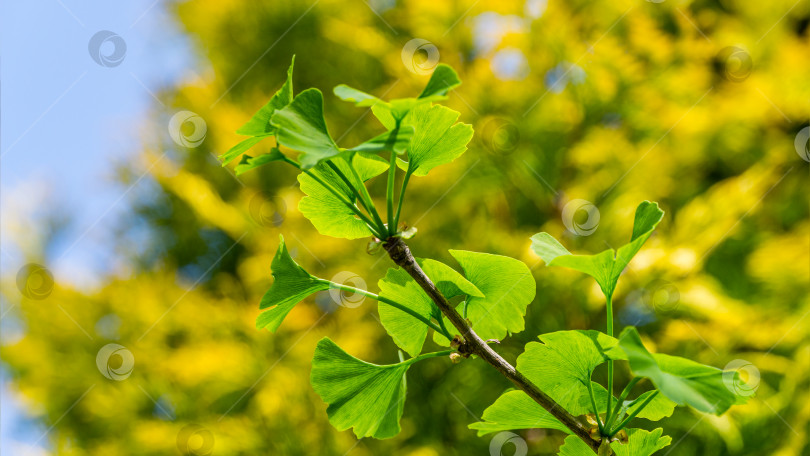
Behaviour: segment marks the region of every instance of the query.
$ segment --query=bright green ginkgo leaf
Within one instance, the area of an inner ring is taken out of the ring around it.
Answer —
[[[376,116],[389,130],[395,128],[398,121],[402,121],[411,110],[418,106],[446,99],[446,94],[452,89],[460,85],[461,81],[455,71],[449,66],[445,64],[438,64],[426,86],[418,98],[411,98],[395,99],[387,102],[367,93],[343,84],[336,86],[333,90],[336,96],[345,101],[352,102],[359,107],[372,107]]]
[[[324,338],[317,345],[312,363],[311,383],[314,390],[328,406],[327,411],[330,423],[337,429],[341,431],[352,428],[358,438],[371,437],[382,439],[393,437],[400,432],[399,421],[402,415],[406,394],[405,373],[416,358],[392,365],[377,365],[365,362],[348,354],[328,338]]]
[[[459,86],[461,82],[457,74],[453,68],[445,64],[438,64],[434,71],[428,83],[418,98],[422,99],[439,95],[442,96],[446,95],[449,91]]]
[[[418,261],[424,272],[428,276],[445,298],[450,299],[457,296],[471,296],[483,298],[485,295],[471,282],[454,269],[447,265],[438,261],[430,259],[420,259]]]
[[[611,442],[610,446],[616,456],[649,456],[671,444],[670,436],[663,436],[663,430],[659,428],[652,431],[647,431],[639,429],[628,429],[628,442],[625,444],[617,441]],[[570,436],[565,439],[564,445],[560,447],[559,456],[593,456],[594,452],[582,440],[575,436]]]
[[[381,323],[397,345],[411,356],[417,356],[421,351],[428,332],[428,326],[411,315],[395,307],[380,302],[378,307]],[[378,283],[380,290],[380,296],[403,304],[428,319],[434,314],[434,304],[428,296],[403,268],[390,268],[384,277]]]
[[[261,299],[260,309],[268,309],[259,315],[256,321],[257,329],[265,328],[273,332],[277,329],[283,320],[297,303],[316,292],[329,289],[329,282],[312,276],[294,261],[288,252],[282,236],[280,236],[280,245],[271,265],[274,281],[271,287]]]
[[[649,378],[658,390],[668,398],[679,405],[688,405],[702,412],[720,415],[734,404],[743,403],[745,398],[736,395],[727,386],[723,380],[723,371],[714,367],[703,365],[688,359],[661,354],[651,354],[644,346],[637,330],[633,327],[628,327],[623,330],[619,340],[621,348],[626,352],[631,371],[637,376]]]
[[[661,394],[657,394],[635,417],[642,418],[653,421],[657,421],[672,415],[677,404],[673,402],[665,396]],[[624,401],[622,408],[615,422],[620,422],[626,414],[631,414],[636,410],[652,395],[657,392],[653,390],[644,393],[634,400],[630,401]]]
[[[398,161],[399,167],[418,176],[426,176],[434,167],[451,162],[465,152],[468,144],[473,135],[473,129],[471,125],[456,122],[459,116],[458,112],[440,105],[432,105],[428,103],[421,103],[412,108],[402,122],[401,126],[412,126],[415,130],[407,155],[408,161]],[[372,110],[384,125],[390,129],[396,127],[396,122],[389,112],[375,105]]]
[[[222,166],[224,166],[263,140],[266,137],[252,137],[244,140],[240,142],[234,146],[225,153],[219,156],[219,158],[222,162]]]
[[[302,168],[308,169],[327,159],[337,156],[341,151],[329,134],[323,112],[323,95],[318,89],[312,88],[299,93],[290,104],[274,113],[271,120],[272,125],[277,128],[276,136],[280,144],[301,152],[299,159]]]
[[[612,297],[618,280],[622,272],[649,237],[662,218],[664,213],[656,203],[645,201],[638,206],[635,215],[633,232],[631,242],[621,247],[616,251],[610,249],[594,255],[573,255],[548,233],[538,233],[532,237],[532,250],[544,260],[548,266],[562,266],[588,274],[595,278],[606,297]]]
[[[503,394],[489,407],[484,411],[481,422],[470,424],[469,428],[477,430],[479,437],[489,433],[498,432],[508,430],[541,428],[546,429],[555,429],[570,434],[570,430],[552,415],[522,391],[512,390]]]
[[[504,339],[508,332],[515,333],[524,330],[524,317],[527,307],[536,295],[536,284],[530,270],[523,262],[509,257],[475,252],[451,250],[450,254],[458,261],[464,271],[466,278],[471,282],[483,293],[484,297],[471,296],[467,301],[467,317],[472,323],[473,329],[482,339]]]
[[[284,160],[284,155],[280,152],[278,148],[273,148],[270,153],[257,156],[256,158],[249,155],[243,155],[242,159],[235,169],[236,175],[240,175],[248,171],[272,162]]]
[[[292,79],[294,62],[294,56],[287,72],[287,78],[284,84],[264,106],[260,108],[248,122],[236,131],[237,134],[251,136],[267,136],[275,133],[275,127],[271,125],[270,121],[275,111],[283,108],[291,103],[293,99],[293,83]]]
[[[354,212],[343,204],[340,199],[309,176],[303,173],[298,176],[301,190],[308,195],[299,201],[299,210],[315,227],[321,234],[339,238],[354,239],[372,236],[371,232],[363,221],[358,218]],[[389,168],[389,164],[380,158],[375,156],[366,157],[359,154],[354,154],[352,162],[357,173],[364,182],[380,174]],[[353,192],[337,174],[325,163],[321,163],[310,171],[315,174],[339,192],[350,201],[354,201],[355,197]],[[358,188],[362,184],[355,179],[345,158],[339,157],[332,159],[332,163]]]
[[[378,284],[381,296],[403,304],[427,319],[434,318],[438,321],[442,316],[438,308],[424,291],[410,276],[405,270],[391,268]],[[391,335],[397,345],[412,356],[416,356],[421,352],[428,330],[427,326],[413,316],[395,307],[380,303],[379,308],[380,319],[387,332]],[[456,296],[463,295],[484,297],[483,293],[473,284],[452,268],[440,262],[429,259],[419,260],[420,265],[427,276],[431,279],[442,294],[449,299]],[[442,341],[447,340],[442,335]]]
[[[595,368],[610,359],[623,359],[619,350],[615,350],[618,340],[596,330],[586,331],[559,331],[539,336],[542,343],[532,342],[526,345],[524,353],[518,357],[516,368],[567,411],[576,416],[592,413],[592,409],[588,385],[591,385],[600,413],[607,399],[607,391],[600,385],[591,381],[591,376]]]
[[[414,130],[412,126],[405,126],[392,130],[379,135],[351,149],[351,151],[369,153],[374,153],[393,150],[396,154],[403,154],[408,147],[414,134]]]

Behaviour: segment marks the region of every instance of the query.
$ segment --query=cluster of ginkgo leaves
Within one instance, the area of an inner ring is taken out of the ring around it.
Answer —
[[[299,181],[305,196],[298,207],[323,235],[352,239],[374,236],[372,242],[413,235],[414,231],[397,229],[409,177],[427,175],[432,168],[452,161],[464,152],[473,134],[472,126],[457,122],[460,113],[432,103],[446,98],[446,93],[461,83],[453,68],[439,64],[419,97],[386,101],[342,84],[333,90],[339,98],[369,108],[387,131],[349,150],[338,146],[329,134],[323,114],[323,94],[313,87],[293,96],[291,64],[285,84],[237,133],[250,136],[220,157],[227,164],[263,140],[272,138],[276,141],[270,152],[253,157],[245,154],[235,169],[238,174],[279,160],[300,169]],[[595,434],[618,455],[648,456],[671,443],[661,428],[650,431],[627,428],[633,419],[660,420],[671,415],[676,405],[688,405],[701,412],[722,414],[731,406],[745,401],[728,387],[722,370],[683,358],[648,352],[634,326],[625,328],[618,338],[613,337],[612,297],[622,271],[654,231],[664,214],[657,204],[644,201],[637,208],[630,244],[593,255],[573,255],[546,232],[532,237],[532,248],[548,265],[568,267],[593,276],[605,295],[608,313],[607,334],[596,330],[560,331],[539,336],[540,342],[528,343],[515,368],[573,416],[585,416],[593,425]],[[375,365],[352,357],[327,337],[318,342],[312,363],[311,384],[327,405],[329,420],[339,431],[352,428],[357,437],[391,438],[398,433],[406,395],[406,374],[412,363],[453,354],[457,346],[448,320],[416,281],[403,268],[391,268],[379,283],[379,294],[312,276],[292,259],[282,239],[271,266],[274,283],[261,300],[257,327],[275,331],[295,305],[316,292],[335,289],[376,299],[382,325],[402,351],[397,365]],[[453,303],[481,338],[502,340],[510,334],[524,330],[525,309],[534,299],[537,286],[529,268],[517,259],[485,253],[450,250],[461,270],[428,258],[417,261],[442,294]],[[481,435],[506,430],[544,428],[571,434],[560,449],[561,456],[593,455],[591,447],[521,390],[506,391],[483,413],[483,421],[469,425]],[[387,171],[386,222],[376,208],[365,183]],[[632,376],[617,398],[613,395],[614,364],[617,360]],[[608,363],[608,388],[591,380],[595,368]],[[423,354],[423,347],[431,329],[434,343],[452,348]],[[399,171],[404,172],[396,205],[394,186]],[[646,379],[652,387],[633,395],[638,384]]]

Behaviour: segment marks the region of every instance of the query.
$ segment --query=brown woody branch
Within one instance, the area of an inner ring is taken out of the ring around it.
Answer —
[[[393,262],[407,271],[412,278],[417,282],[461,334],[464,339],[458,349],[459,353],[463,355],[475,354],[492,366],[567,427],[596,453],[598,453],[601,441],[593,438],[588,430],[576,418],[561,407],[550,397],[541,390],[497,353],[473,331],[470,325],[445,298],[417,263],[403,239],[399,237],[390,237],[383,245]]]

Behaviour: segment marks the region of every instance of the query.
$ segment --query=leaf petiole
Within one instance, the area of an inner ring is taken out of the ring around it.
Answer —
[[[360,294],[396,308],[416,318],[434,330],[444,335],[450,340],[452,340],[446,328],[443,328],[437,325],[432,321],[410,308],[404,305],[390,299],[368,291],[346,285],[340,284],[322,279],[323,283],[329,284],[329,287]]]
[[[639,381],[643,380],[643,377],[636,377],[632,378],[620,395],[617,401],[616,405],[606,420],[605,426],[609,429],[612,425],[614,421],[618,416],[624,402],[631,391]]]
[[[400,192],[397,207],[394,223],[398,226],[400,218],[401,211],[407,186],[410,178],[412,174],[412,172],[409,165],[408,169],[403,180]]]
[[[455,350],[446,350],[437,352],[422,354],[404,361],[402,362],[410,364],[427,359],[444,356],[447,356],[455,352]]]
[[[371,232],[380,239],[384,239],[384,236],[381,235],[373,222],[364,214],[342,194],[315,174],[311,172],[307,169],[303,169],[299,163],[284,156],[283,161],[288,163],[305,173],[327,190],[333,194],[345,205],[351,210],[364,222],[365,222]]]
[[[608,360],[608,371],[607,404],[606,411],[607,415],[606,419],[606,423],[612,421],[612,410],[614,371],[614,364],[613,360]],[[607,322],[607,334],[612,338],[614,334],[613,312],[612,297],[612,293],[606,296]]]
[[[395,236],[397,231],[393,206],[394,192],[394,187],[397,167],[396,162],[397,154],[392,142],[390,149],[390,160],[386,194],[387,206],[388,231],[389,237]],[[395,131],[399,131],[401,123],[401,119],[397,119],[396,124]]]
[[[610,432],[611,437],[617,433],[622,429],[646,407],[660,392],[657,390],[652,394],[636,409],[626,418],[617,425],[615,429]]]
[[[588,382],[587,387],[590,399],[594,414],[595,415],[599,431],[600,431],[600,435],[604,435],[604,426],[600,418],[596,404],[595,396],[592,387],[592,383],[589,378]]]
[[[352,190],[356,198],[363,206],[370,215],[373,216],[377,223],[376,227],[378,232],[383,232],[385,228],[384,224],[377,212],[369,193],[363,182],[351,162],[347,160],[349,166],[354,176],[360,184],[362,191],[362,196],[356,189],[353,184],[337,166],[330,160],[326,162],[330,167]]]

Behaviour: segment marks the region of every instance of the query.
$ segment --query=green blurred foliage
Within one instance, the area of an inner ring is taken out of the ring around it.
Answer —
[[[453,164],[436,168],[429,179],[412,178],[402,219],[420,230],[410,245],[415,254],[454,264],[446,250],[456,248],[514,256],[533,268],[539,289],[522,332],[507,339],[498,349],[511,361],[539,334],[560,329],[604,328],[604,302],[594,282],[580,273],[546,267],[528,249],[531,234],[547,230],[574,251],[599,251],[628,239],[634,207],[644,199],[658,201],[667,213],[657,232],[625,272],[615,297],[620,324],[638,324],[648,347],[720,367],[736,359],[748,360],[762,373],[756,398],[718,418],[680,408],[663,426],[673,440],[672,455],[810,455],[810,203],[807,190],[808,164],[795,152],[793,140],[810,116],[810,30],[810,4],[791,0],[616,1],[442,2],[424,0],[341,2],[333,0],[269,2],[199,0],[171,6],[179,21],[197,45],[203,70],[160,94],[170,109],[156,113],[140,161],[121,174],[128,184],[149,166],[153,184],[137,191],[137,211],[122,224],[120,254],[132,267],[131,276],[108,282],[95,293],[80,293],[60,282],[45,301],[22,299],[7,277],[3,292],[25,334],[2,348],[16,392],[47,427],[54,455],[175,455],[183,427],[197,422],[213,435],[213,454],[350,454],[459,455],[488,453],[489,440],[466,428],[510,385],[492,369],[474,360],[455,365],[438,358],[411,368],[401,435],[387,441],[361,440],[329,427],[324,405],[308,384],[311,358],[317,340],[327,334],[354,356],[380,363],[396,361],[396,348],[381,328],[372,301],[354,309],[337,307],[326,292],[296,307],[275,335],[253,329],[259,299],[270,283],[269,264],[282,232],[297,262],[321,278],[351,270],[373,289],[391,263],[382,253],[367,255],[366,240],[336,240],[319,235],[298,211],[295,171],[279,163],[236,178],[214,159],[240,139],[233,132],[280,87],[292,54],[297,54],[295,91],[314,86],[325,92],[327,124],[341,146],[353,145],[383,130],[371,114],[333,97],[330,88],[342,82],[388,99],[415,95],[428,78],[406,69],[401,48],[414,37],[429,40],[465,81],[447,103],[477,129],[470,150]],[[198,149],[179,148],[165,134],[169,116],[182,108],[198,113],[207,122],[208,135]],[[99,348],[113,342],[128,347],[136,361],[131,376],[121,382],[104,378],[94,363]],[[588,237],[566,232],[561,212],[575,198],[593,202],[602,214],[598,229]],[[523,431],[531,454],[553,454],[563,439],[559,432]],[[373,196],[385,193],[380,179],[370,185]],[[728,56],[731,45],[744,53]],[[417,66],[430,56],[416,54]]]

